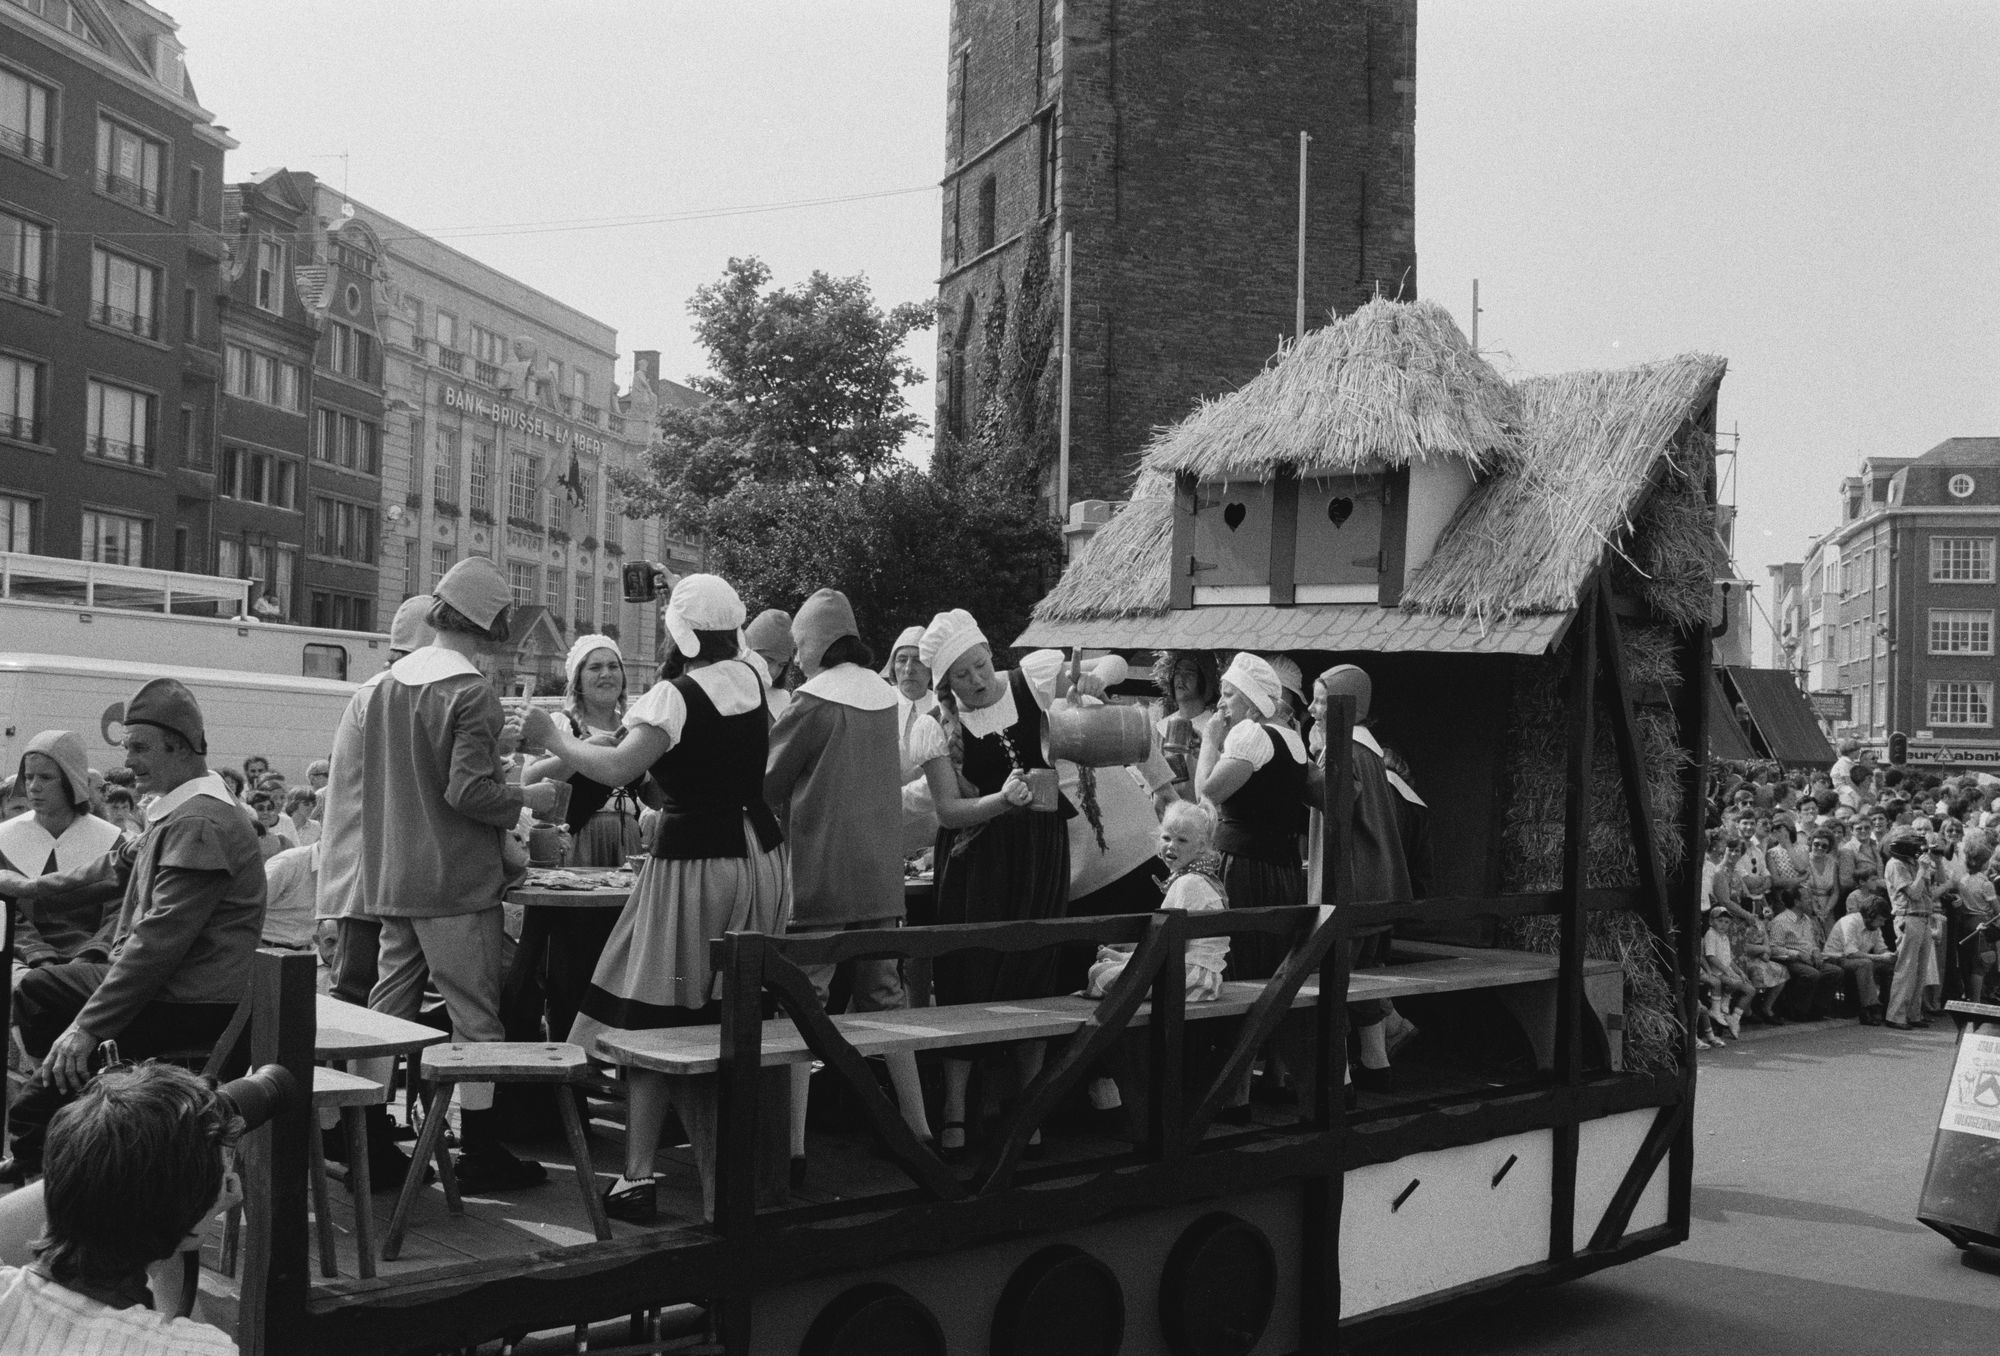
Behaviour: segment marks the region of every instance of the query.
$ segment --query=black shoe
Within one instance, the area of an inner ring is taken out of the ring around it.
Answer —
[[[603,1203],[608,1218],[641,1225],[654,1223],[657,1213],[657,1181],[651,1178],[620,1189],[606,1188],[603,1194]]]
[[[462,1152],[454,1163],[455,1176],[462,1191],[471,1194],[485,1194],[524,1189],[540,1185],[547,1181],[547,1171],[539,1162],[518,1158],[497,1143],[481,1149]]]

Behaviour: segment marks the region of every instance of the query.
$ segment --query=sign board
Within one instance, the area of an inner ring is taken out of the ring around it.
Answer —
[[[2000,1140],[2000,1036],[1968,1033],[1961,1042],[1945,1100],[1939,1129]]]
[[[1910,766],[1989,766],[2000,767],[2000,742],[1988,741],[1963,741],[1954,743],[1922,742],[1913,739],[1908,743],[1907,760]]]
[[[1845,691],[1814,691],[1807,694],[1815,718],[1840,723],[1852,722],[1852,693]]]

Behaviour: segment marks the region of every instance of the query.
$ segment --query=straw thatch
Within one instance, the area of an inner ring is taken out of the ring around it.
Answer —
[[[1495,619],[1517,614],[1567,611],[1608,548],[1629,553],[1638,514],[1655,485],[1663,457],[1684,482],[1705,471],[1704,453],[1687,424],[1709,400],[1725,368],[1722,358],[1687,355],[1629,369],[1532,379],[1520,385],[1524,434],[1519,467],[1488,482],[1466,500],[1403,595],[1404,609]],[[1632,567],[1652,576],[1667,565],[1691,578],[1713,566],[1706,543],[1691,559],[1662,537],[1652,572],[1636,559]],[[1685,590],[1667,589],[1685,603]]]
[[[1473,350],[1446,309],[1432,301],[1400,302],[1378,299],[1289,345],[1242,389],[1206,402],[1183,422],[1159,432],[1144,457],[1147,470],[1212,478],[1264,480],[1283,467],[1301,472],[1354,472],[1449,457],[1486,470],[1511,461],[1517,430],[1519,400],[1514,390]]]
[[[1032,614],[1036,621],[1102,620],[1164,614],[1169,604],[1173,504],[1171,479],[1156,472],[1140,471],[1131,500],[1081,546],[1053,590],[1036,604]]]

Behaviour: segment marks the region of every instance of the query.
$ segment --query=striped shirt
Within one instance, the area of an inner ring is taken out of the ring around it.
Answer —
[[[57,1356],[61,1353],[87,1353],[91,1356],[237,1356],[236,1343],[219,1329],[187,1319],[171,1318],[144,1308],[115,1309],[62,1286],[29,1268],[0,1267],[0,1352],[8,1356]]]

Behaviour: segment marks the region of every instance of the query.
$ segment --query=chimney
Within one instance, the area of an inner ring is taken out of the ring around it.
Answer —
[[[658,384],[660,355],[658,350],[636,350],[633,356],[634,365],[635,385],[642,383],[649,388],[656,389]]]

